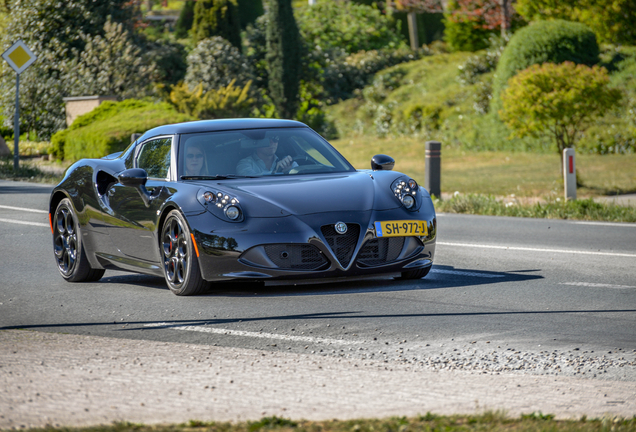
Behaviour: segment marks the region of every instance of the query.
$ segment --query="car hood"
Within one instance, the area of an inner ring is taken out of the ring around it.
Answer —
[[[292,214],[301,215],[328,212],[367,211],[372,209],[381,210],[398,207],[399,203],[391,193],[389,179],[381,181],[365,172],[351,172],[338,174],[276,177],[224,182],[223,186],[232,191],[238,196],[242,206],[248,215],[255,217],[273,217]],[[395,172],[391,177],[395,179]]]

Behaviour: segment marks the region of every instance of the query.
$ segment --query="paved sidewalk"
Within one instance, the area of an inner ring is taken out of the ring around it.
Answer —
[[[616,195],[612,196],[594,197],[594,201],[598,202],[609,203],[613,203],[619,205],[636,207],[636,194],[626,194],[624,195]]]
[[[366,417],[409,416],[431,412],[439,414],[467,414],[504,409],[512,416],[535,412],[551,413],[561,418],[616,416],[629,417],[636,415],[636,382],[529,375],[500,375],[415,369],[390,363],[370,362],[298,354],[173,343],[167,343],[10,330],[0,332],[0,428],[95,425],[123,421],[150,423],[183,422],[191,419],[240,421],[274,415],[295,419],[345,419]]]

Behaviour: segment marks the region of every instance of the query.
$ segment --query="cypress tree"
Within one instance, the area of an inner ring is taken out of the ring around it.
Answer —
[[[254,23],[259,16],[263,15],[264,11],[263,4],[262,0],[238,0],[238,6],[240,17],[240,24],[242,29],[246,28],[248,24]]]
[[[186,0],[184,5],[180,12],[179,17],[175,25],[175,36],[178,38],[186,38],[188,35],[188,31],[192,28],[194,16],[195,0]]]
[[[194,16],[192,28],[192,35],[195,43],[214,36],[220,36],[227,40],[241,51],[240,20],[236,0],[198,0],[194,8]]]
[[[266,57],[269,77],[268,84],[270,95],[281,118],[293,118],[297,112],[299,85],[302,58],[302,47],[300,34],[293,13],[291,0],[270,0],[268,11],[267,40],[267,53]]]

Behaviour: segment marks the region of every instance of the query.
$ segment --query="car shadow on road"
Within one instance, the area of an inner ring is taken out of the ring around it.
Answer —
[[[543,279],[543,276],[531,273],[541,272],[537,269],[530,269],[505,272],[496,272],[458,268],[442,265],[434,265],[431,271],[425,278],[413,280],[396,279],[389,276],[376,276],[372,279],[359,279],[330,281],[326,282],[318,280],[286,283],[267,285],[236,283],[230,283],[215,285],[207,295],[212,296],[280,296],[331,295],[382,292],[393,292],[453,288],[473,286],[488,284],[520,282],[537,279]]]
[[[282,296],[287,297],[349,294],[364,293],[409,291],[454,288],[502,283],[512,283],[544,278],[537,273],[540,269],[526,269],[503,272],[497,272],[460,268],[443,265],[434,265],[431,271],[425,278],[414,280],[407,280],[395,279],[390,276],[375,276],[371,279],[352,279],[324,280],[316,279],[300,281],[279,281],[265,284],[260,282],[233,282],[213,283],[209,291],[197,297],[235,297],[252,296],[271,297]],[[138,287],[152,288],[168,291],[167,287],[163,278],[122,272],[117,274],[102,278],[99,283],[130,285],[131,289]]]

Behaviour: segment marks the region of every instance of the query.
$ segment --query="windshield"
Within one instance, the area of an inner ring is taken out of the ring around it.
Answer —
[[[317,134],[308,128],[286,128],[284,129],[263,129],[185,134],[181,135],[179,146],[179,178],[186,180],[191,179],[220,179],[254,177],[346,172],[356,170],[337,151]]]

